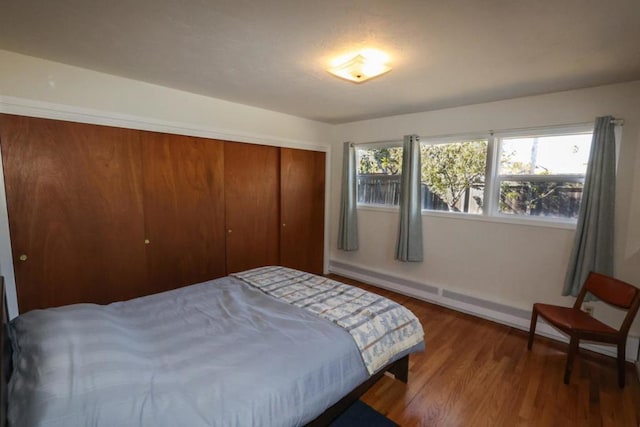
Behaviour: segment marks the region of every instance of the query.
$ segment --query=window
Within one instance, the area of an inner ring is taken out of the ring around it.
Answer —
[[[439,138],[421,138],[421,177],[423,210],[452,212],[497,217],[548,219],[559,221],[575,221],[578,217],[592,137],[592,129],[588,124],[530,130],[502,132],[488,136],[458,136]],[[402,154],[401,141],[392,143],[361,146],[357,148],[358,175],[357,180],[358,205],[399,206]]]
[[[499,154],[498,174],[495,185],[497,194],[497,211],[501,214],[528,217],[544,217],[577,219],[579,212],[586,169],[589,157],[592,133],[588,132],[551,135],[517,136],[498,138]]]
[[[401,181],[402,147],[396,146],[389,146],[391,147],[373,148],[357,148],[357,162],[358,166],[357,175],[357,203],[368,205],[399,206],[400,185]]]
[[[482,209],[485,187],[485,177],[486,173],[488,140],[481,139],[457,141],[448,143],[434,142],[423,143],[421,147],[422,179],[422,191],[423,209],[470,213],[477,214],[482,213]]]
[[[486,168],[487,146],[487,139],[448,143],[434,142],[421,145],[422,177],[422,193],[423,209],[465,212],[470,213],[481,213]],[[357,148],[358,173],[357,192],[359,205],[398,206],[399,202],[401,177],[402,147],[390,146],[378,148]]]

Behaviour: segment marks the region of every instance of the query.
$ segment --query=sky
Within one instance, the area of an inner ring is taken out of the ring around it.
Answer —
[[[569,135],[538,137],[536,169],[534,174],[543,174],[547,169],[550,174],[584,174],[588,160],[592,136],[588,134]],[[514,153],[511,162],[531,163],[532,149],[535,138],[506,138],[502,139],[501,161],[507,153]],[[510,173],[501,165],[501,173]]]

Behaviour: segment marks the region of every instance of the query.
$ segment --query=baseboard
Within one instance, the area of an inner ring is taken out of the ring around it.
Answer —
[[[531,314],[531,310],[515,307],[498,302],[467,295],[432,284],[422,283],[395,276],[366,267],[334,260],[330,260],[329,265],[329,272],[339,275],[445,307],[526,331],[529,330]],[[568,343],[567,337],[541,319],[536,329],[537,334],[559,341]],[[631,335],[627,340],[626,359],[631,362],[636,362],[640,338]],[[584,343],[581,347],[607,356],[616,357],[616,347]],[[640,378],[640,366],[636,365]]]

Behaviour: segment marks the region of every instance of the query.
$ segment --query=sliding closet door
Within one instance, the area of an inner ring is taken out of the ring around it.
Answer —
[[[148,275],[157,292],[225,276],[224,177],[224,145],[221,141],[184,136],[145,132],[142,134],[145,219]]]
[[[144,293],[146,277],[139,138],[136,131],[92,125],[6,115],[0,115],[0,132],[12,247],[19,308],[22,313],[32,309],[81,302],[107,303],[114,300],[135,297]]]
[[[227,256],[227,273],[236,272],[260,266],[279,264],[279,148],[239,143],[225,142],[225,217],[227,232],[226,244]]]
[[[281,148],[281,242],[280,259],[281,265],[323,275],[324,235],[325,164],[325,153],[321,152],[293,149]]]

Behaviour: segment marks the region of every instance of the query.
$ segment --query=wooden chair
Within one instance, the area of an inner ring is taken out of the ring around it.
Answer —
[[[617,345],[618,382],[622,389],[625,384],[625,364],[626,342],[629,329],[640,305],[640,289],[623,281],[597,273],[591,272],[581,290],[573,307],[566,307],[537,303],[533,307],[528,344],[528,349],[532,348],[538,314],[551,324],[569,335],[570,340],[564,378],[564,383],[569,384],[575,356],[578,352],[578,346],[581,339],[613,344]],[[587,291],[603,301],[617,307],[628,311],[619,329],[617,330],[597,320],[581,309]]]

